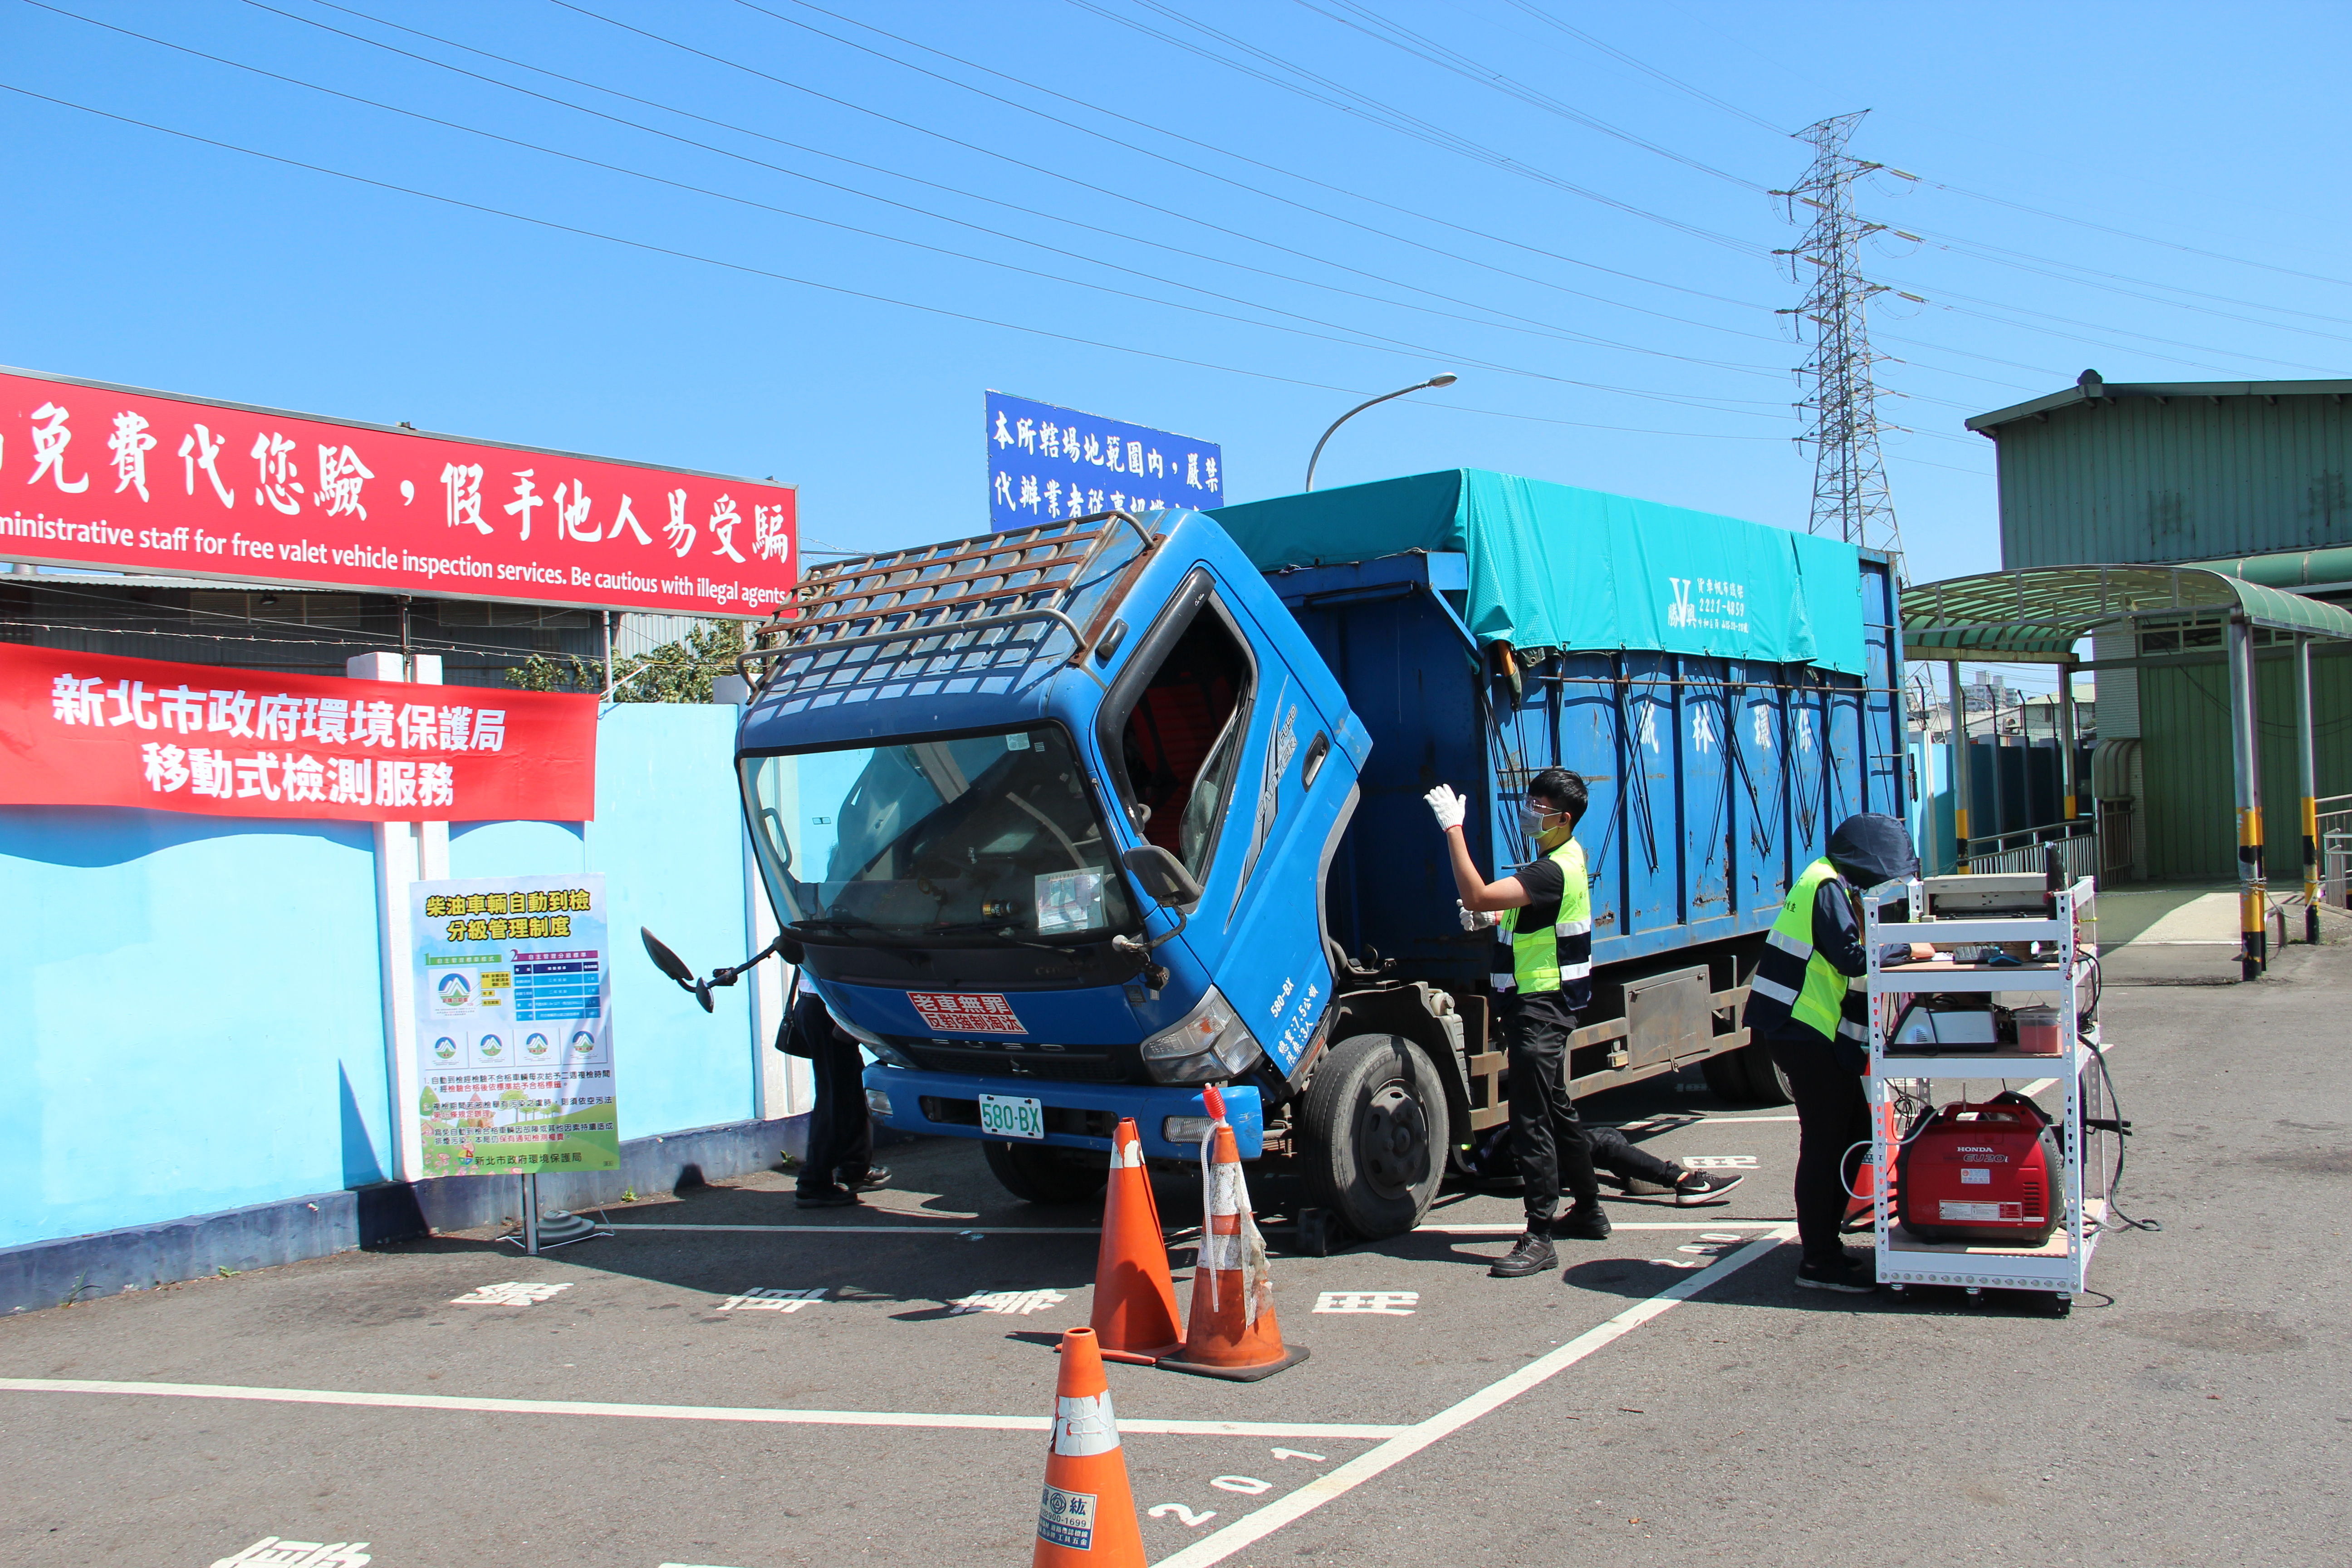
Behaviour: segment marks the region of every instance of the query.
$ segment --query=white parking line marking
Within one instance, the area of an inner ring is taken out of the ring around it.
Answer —
[[[1219,1489],[1247,1496],[1259,1496],[1271,1489],[1272,1483],[1259,1479],[1237,1475],[1225,1475],[1213,1478],[1210,1484]]]
[[[1003,1415],[782,1409],[513,1399],[99,1380],[0,1378],[0,1391],[121,1394],[396,1408],[797,1425],[1049,1432],[1054,1425],[1051,1415]],[[1121,1432],[1165,1435],[1379,1441],[1412,1429],[1402,1425],[1136,1419],[1121,1416]]]
[[[811,1304],[824,1300],[830,1288],[792,1289],[752,1288],[741,1294],[729,1297],[715,1309],[720,1311],[741,1310],[773,1310],[795,1314]]]
[[[970,1294],[951,1301],[951,1315],[984,1312],[1003,1315],[1027,1315],[1056,1306],[1068,1299],[1066,1294],[1050,1289],[1042,1288],[1025,1290],[1000,1290]]]
[[[1172,1516],[1188,1528],[1195,1528],[1218,1516],[1215,1510],[1197,1512],[1183,1504],[1171,1502],[1156,1505],[1148,1510],[1149,1516],[1155,1519],[1165,1518]]]
[[[276,1564],[288,1568],[362,1568],[373,1560],[365,1550],[370,1542],[300,1542],[268,1536],[230,1557],[216,1560],[210,1568],[236,1568],[248,1563],[262,1568]]]
[[[1327,1291],[1319,1293],[1313,1310],[1314,1313],[1347,1314],[1413,1315],[1420,1298],[1418,1291],[1387,1290]]]
[[[1766,1228],[1791,1225],[1795,1222],[1787,1218],[1769,1218],[1748,1220],[1721,1217],[1705,1221],[1681,1222],[1612,1222],[1612,1232],[1625,1232],[1697,1230],[1727,1227]],[[1503,1224],[1425,1225],[1418,1227],[1415,1234],[1516,1236],[1526,1233],[1525,1222]]]
[[[452,1300],[450,1304],[489,1305],[525,1307],[535,1305],[551,1299],[563,1289],[572,1288],[572,1282],[551,1283],[509,1281],[481,1286],[473,1291]]]
[[[1297,1458],[1320,1463],[1325,1461],[1327,1456],[1278,1447],[1270,1450],[1273,1457],[1279,1460]]]
[[[1680,1163],[1689,1169],[1699,1171],[1722,1170],[1755,1170],[1759,1168],[1759,1157],[1752,1155],[1696,1155],[1680,1157]]]
[[[940,1225],[770,1225],[669,1224],[614,1222],[612,1226],[613,1235],[625,1235],[636,1232],[692,1233],[925,1235],[965,1236],[997,1235],[1100,1235],[1100,1226],[988,1226],[977,1229],[968,1226]]]
[[[1536,1386],[1771,1251],[1794,1236],[1793,1225],[1783,1225],[1734,1254],[1682,1280],[1424,1421],[1157,1563],[1154,1568],[1209,1568],[1373,1478]]]

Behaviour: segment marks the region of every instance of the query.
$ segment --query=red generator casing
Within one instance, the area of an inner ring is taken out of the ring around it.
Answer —
[[[1897,1212],[1904,1228],[1923,1242],[1952,1242],[2032,1248],[2045,1244],[2063,1215],[2064,1196],[2058,1184],[2063,1166],[2056,1128],[2038,1105],[2021,1094],[2009,1090],[1985,1103],[1958,1102],[1922,1113],[1905,1140],[1898,1158]]]

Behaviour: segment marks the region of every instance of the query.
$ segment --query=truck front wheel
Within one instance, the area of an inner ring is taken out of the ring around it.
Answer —
[[[1312,1204],[1333,1210],[1358,1234],[1373,1239],[1406,1233],[1418,1224],[1436,1194],[1449,1145],[1449,1122],[1444,1086],[1432,1061],[1408,1040],[1392,1034],[1367,1034],[1345,1039],[1330,1048],[1307,1089],[1302,1109],[1301,1172]]]
[[[1046,1205],[1075,1205],[1093,1202],[1108,1181],[1108,1167],[1099,1156],[1045,1146],[984,1140],[982,1149],[992,1176],[1013,1196],[1027,1202]]]

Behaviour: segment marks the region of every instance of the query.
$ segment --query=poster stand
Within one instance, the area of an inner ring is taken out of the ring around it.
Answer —
[[[612,1234],[609,1229],[602,1229],[583,1216],[562,1210],[542,1211],[539,1203],[537,1173],[520,1173],[521,1227],[520,1233],[499,1238],[521,1246],[526,1256],[539,1256],[545,1248]]]

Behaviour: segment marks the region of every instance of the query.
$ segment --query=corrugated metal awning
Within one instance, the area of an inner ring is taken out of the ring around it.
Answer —
[[[2253,584],[2213,570],[2181,566],[2115,564],[2035,568],[1980,574],[1908,587],[1903,595],[1905,657],[1916,659],[1983,658],[2007,662],[2067,662],[2077,642],[2095,629],[2125,622],[2234,612],[2252,625],[2289,633],[2352,640],[2352,611],[2294,593]]]

